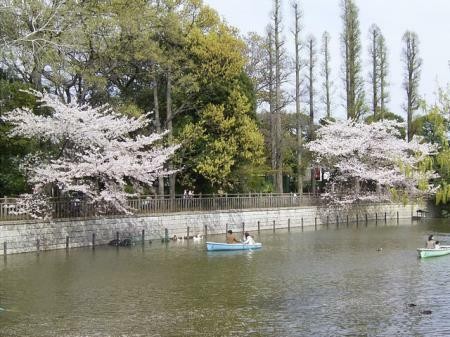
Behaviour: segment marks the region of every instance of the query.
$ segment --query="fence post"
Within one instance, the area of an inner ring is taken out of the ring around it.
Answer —
[[[70,240],[68,235],[67,237],[66,235],[66,250],[70,249],[69,248],[69,240]]]
[[[273,232],[275,232],[275,220],[273,220]]]
[[[146,244],[145,243],[145,229],[142,229],[141,233],[141,237],[142,245]]]
[[[207,238],[208,234],[208,226],[206,225],[204,225],[204,232],[205,240]]]
[[[186,239],[189,240],[190,238],[190,228],[191,227],[187,226],[187,235]]]
[[[258,233],[260,233],[260,221],[257,222]]]
[[[169,235],[168,228],[166,228],[164,229],[165,233],[164,241],[167,243],[169,240]]]
[[[387,222],[387,214],[385,211],[384,216],[385,225]]]
[[[317,217],[315,217],[315,230],[317,230]]]
[[[304,227],[304,220],[302,216],[301,221],[301,227],[303,233]]]
[[[242,222],[242,232],[244,236],[245,230],[245,222]]]
[[[3,251],[5,258],[7,254],[7,242],[4,242],[3,247]]]
[[[36,246],[37,252],[39,255],[40,249],[40,239],[37,239],[36,242]]]
[[[228,223],[226,223],[225,234],[227,238],[228,228]]]
[[[290,218],[288,218],[288,230],[290,233],[291,222]]]
[[[92,248],[95,249],[95,245],[96,233],[92,233]]]
[[[399,213],[397,210],[397,225],[399,222]]]
[[[336,225],[338,229],[339,226],[339,216],[337,213],[336,218]]]
[[[349,224],[349,217],[347,213],[346,220],[346,225],[348,228]]]
[[[368,221],[368,216],[366,212],[365,216],[365,220],[366,226]]]
[[[375,215],[376,215],[376,225],[378,221],[377,211]]]

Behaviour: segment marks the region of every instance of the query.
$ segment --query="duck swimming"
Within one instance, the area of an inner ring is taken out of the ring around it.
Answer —
[[[199,234],[195,235],[193,237],[194,242],[195,241],[201,241],[203,239],[203,235]]]

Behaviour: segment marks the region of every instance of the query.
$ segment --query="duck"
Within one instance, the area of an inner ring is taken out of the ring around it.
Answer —
[[[195,241],[201,241],[203,239],[203,235],[199,234],[195,235],[193,237],[194,242]]]
[[[432,310],[423,310],[419,313],[426,315],[431,315],[432,314]]]

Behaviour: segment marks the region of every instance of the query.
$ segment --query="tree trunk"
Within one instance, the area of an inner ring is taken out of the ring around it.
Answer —
[[[372,32],[372,49],[371,54],[372,52],[372,82],[373,98],[372,106],[374,118],[377,114],[378,102],[378,76],[377,66],[378,62],[377,57],[378,53],[377,52],[377,32],[375,28],[374,28]]]
[[[166,111],[167,119],[168,137],[169,143],[172,143],[173,139],[172,108],[172,99],[171,95],[172,85],[171,71],[170,66],[167,72],[167,79],[166,102]],[[175,199],[175,183],[176,177],[174,173],[169,176],[169,194],[171,199]],[[172,160],[169,160],[168,165],[168,170],[173,170],[173,165]]]
[[[154,83],[153,87],[154,109],[154,120],[156,131],[157,133],[161,133],[161,123],[159,107],[158,86],[158,76],[156,70],[156,64],[154,67]],[[161,174],[158,178],[158,195],[163,196],[164,196],[164,178]]]
[[[314,122],[315,114],[315,106],[314,102],[315,88],[314,90],[315,82],[315,72],[314,74],[316,60],[315,39],[313,36],[309,36],[307,44],[308,44],[308,52],[309,56],[308,65],[308,77],[309,111],[309,141],[313,141],[315,138]],[[310,180],[312,193],[316,193],[316,189],[315,168],[312,166],[311,171]]]
[[[295,69],[296,73],[295,96],[296,107],[297,127],[297,191],[301,197],[303,193],[303,180],[302,157],[302,134],[301,111],[301,104],[300,100],[301,96],[300,79],[301,64],[300,53],[300,14],[298,4],[294,2],[295,28]]]
[[[325,85],[324,83],[325,91],[325,97],[326,115],[327,119],[331,119],[331,94],[330,89],[331,91],[330,66],[330,57],[329,46],[330,38],[327,32],[325,32],[323,36],[323,53],[324,61],[323,71],[325,79]]]
[[[275,106],[276,140],[276,191],[279,193],[283,193],[283,165],[282,150],[281,127],[281,53],[280,30],[280,0],[275,0],[274,32],[275,56]]]

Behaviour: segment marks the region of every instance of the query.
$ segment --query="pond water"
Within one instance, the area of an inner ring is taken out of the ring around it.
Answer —
[[[450,244],[450,225],[448,220],[431,220],[419,222],[359,225],[324,228],[317,230],[299,230],[255,233],[256,240],[263,242],[263,249],[251,252],[206,252],[204,243],[188,242],[154,243],[127,248],[98,247],[94,250],[86,248],[9,256],[0,262],[0,336],[199,336],[450,336],[450,256],[419,260],[415,248],[423,246],[428,234],[433,233],[444,244]],[[223,237],[209,237],[209,240],[222,241]]]

